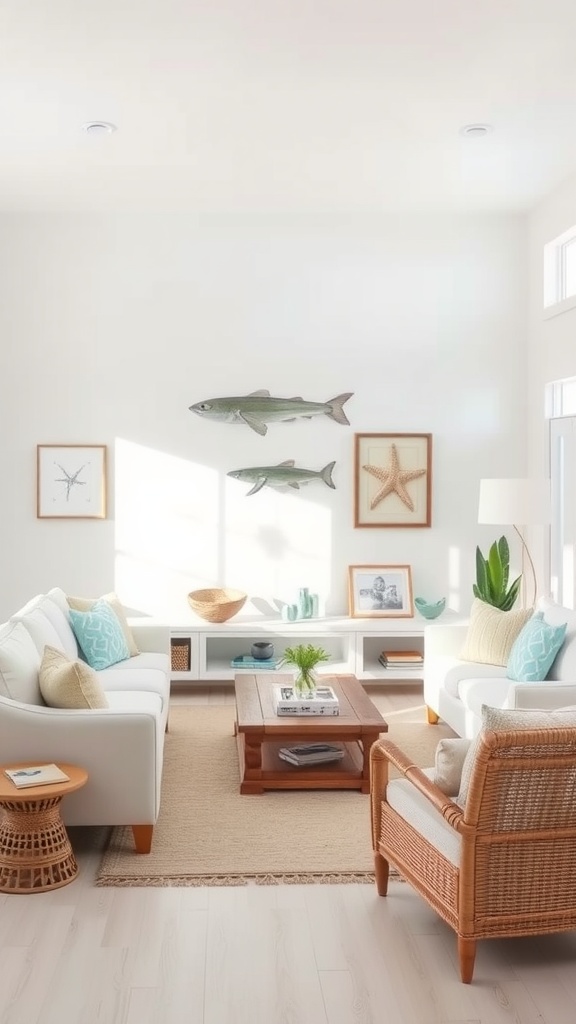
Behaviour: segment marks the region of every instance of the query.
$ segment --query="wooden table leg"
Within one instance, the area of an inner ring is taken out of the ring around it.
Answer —
[[[244,758],[244,769],[240,789],[241,794],[262,794],[264,790],[262,783],[262,740],[252,736],[244,736],[243,748]]]

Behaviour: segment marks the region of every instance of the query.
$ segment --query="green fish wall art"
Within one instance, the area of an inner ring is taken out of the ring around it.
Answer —
[[[314,480],[321,480],[329,487],[335,489],[332,477],[332,471],[335,465],[334,461],[328,464],[320,472],[296,467],[294,460],[287,460],[277,465],[246,468],[228,472],[228,476],[254,485],[246,496],[257,493],[263,486],[278,487],[288,486],[295,489]]]
[[[190,406],[191,411],[204,418],[229,423],[244,423],[263,437],[267,432],[267,423],[280,421],[289,422],[301,418],[309,418],[320,415],[325,415],[342,425],[350,425],[342,406],[352,397],[353,393],[344,393],[324,403],[307,402],[300,397],[282,398],[271,396],[269,390],[258,390],[245,396],[239,397],[227,397],[208,399]]]

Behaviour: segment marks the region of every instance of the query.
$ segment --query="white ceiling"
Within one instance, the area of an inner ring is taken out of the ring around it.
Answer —
[[[377,212],[395,210],[526,210],[576,169],[576,0],[97,0],[3,0],[0,11],[0,209],[162,208],[195,211]],[[118,132],[92,139],[80,127],[92,118],[115,122]],[[483,139],[462,138],[458,128],[470,122],[489,122],[495,130]]]

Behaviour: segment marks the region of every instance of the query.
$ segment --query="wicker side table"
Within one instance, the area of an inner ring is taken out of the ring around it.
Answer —
[[[62,763],[58,765],[69,777],[69,781],[19,789],[3,774],[6,767],[11,769],[29,766],[29,762],[22,764],[0,764],[0,892],[15,893],[43,892],[66,885],[77,876],[78,868],[66,830],[60,814],[60,805],[64,796],[82,787],[87,781],[87,772],[78,766]]]

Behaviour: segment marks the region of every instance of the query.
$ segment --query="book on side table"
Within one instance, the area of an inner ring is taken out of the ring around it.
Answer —
[[[56,764],[52,763],[43,765],[22,767],[13,769],[5,769],[4,773],[13,783],[17,788],[21,788],[52,784],[65,781],[69,781],[69,776],[62,771]]]
[[[316,715],[333,716],[339,714],[339,704],[338,699],[332,687],[326,686],[318,686],[312,696],[304,698],[297,693],[292,686],[280,686],[275,688],[276,715],[286,715],[290,716],[301,715]]]

